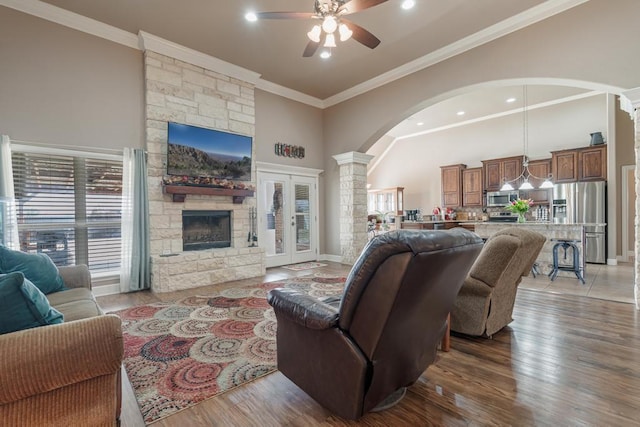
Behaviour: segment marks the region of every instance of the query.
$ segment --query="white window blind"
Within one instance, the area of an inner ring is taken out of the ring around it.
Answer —
[[[122,161],[82,156],[41,153],[15,150],[12,154],[16,207],[21,250],[33,253],[46,253],[59,266],[75,264],[87,264],[93,273],[118,271],[120,267],[121,231]]]

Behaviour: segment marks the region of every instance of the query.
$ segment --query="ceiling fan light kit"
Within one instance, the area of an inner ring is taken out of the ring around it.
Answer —
[[[338,31],[341,43],[352,38],[372,50],[380,44],[380,40],[367,30],[343,17],[378,5],[389,0],[314,0],[314,12],[307,13],[301,12],[271,12],[249,13],[245,16],[247,20],[252,21],[259,19],[317,19],[322,20],[321,24],[313,26],[307,34],[309,41],[303,53],[303,57],[312,57],[321,45],[328,48],[337,47],[334,33]],[[330,51],[328,55],[323,50],[324,58],[331,56]],[[411,2],[414,0],[405,0],[402,6],[404,9],[407,1]]]

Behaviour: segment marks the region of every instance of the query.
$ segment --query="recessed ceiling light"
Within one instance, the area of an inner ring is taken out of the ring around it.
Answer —
[[[424,124],[424,122],[419,122],[418,121],[417,126],[423,126]]]
[[[458,111],[457,114],[458,116],[462,116],[466,113],[463,111]]]
[[[325,50],[320,53],[320,57],[324,59],[327,59],[331,57],[331,52],[329,50]]]
[[[257,15],[253,12],[249,12],[245,14],[245,19],[250,22],[254,22],[257,21]]]
[[[415,0],[404,0],[401,5],[402,8],[406,10],[413,8],[415,5]]]
[[[506,100],[507,103],[512,103],[516,101],[516,98],[515,97],[511,97],[507,99]]]

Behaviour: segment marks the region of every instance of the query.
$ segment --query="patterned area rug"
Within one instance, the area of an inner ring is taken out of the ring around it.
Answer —
[[[325,264],[317,262],[307,262],[305,263],[295,264],[284,266],[283,267],[283,268],[295,271],[299,271],[304,270],[316,268],[327,266],[327,264]]]
[[[124,364],[144,419],[147,425],[230,389],[272,372],[276,370],[276,323],[274,313],[266,301],[266,295],[269,290],[280,287],[297,289],[317,297],[341,294],[346,278],[317,274],[312,277],[304,277],[224,290],[214,295],[188,297],[172,303],[157,303],[134,307],[115,312],[123,320],[124,345],[125,349]]]

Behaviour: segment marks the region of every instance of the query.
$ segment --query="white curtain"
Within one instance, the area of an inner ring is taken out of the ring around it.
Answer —
[[[10,138],[6,135],[2,135],[0,145],[0,231],[3,235],[0,235],[0,242],[6,246],[13,249],[19,249],[19,240],[17,224],[17,218],[14,194],[13,169],[12,164]]]
[[[123,161],[122,221],[121,233],[122,237],[122,249],[120,283],[120,292],[130,292],[150,288],[150,258],[148,196],[147,181],[146,158],[144,151],[140,149],[125,148],[124,152]]]

